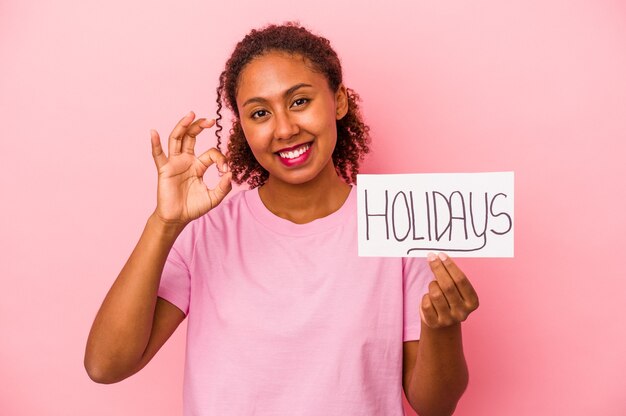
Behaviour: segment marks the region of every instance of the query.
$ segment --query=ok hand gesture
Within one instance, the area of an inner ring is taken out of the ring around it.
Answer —
[[[429,253],[428,260],[436,279],[430,282],[428,293],[424,295],[420,309],[422,321],[429,327],[434,329],[448,327],[464,321],[479,305],[478,297],[472,285],[465,275],[447,255],[440,252],[439,256]]]
[[[158,133],[154,130],[151,131],[152,154],[158,171],[157,205],[155,213],[165,223],[184,226],[191,221],[203,215],[218,205],[232,188],[231,183],[232,175],[229,171],[225,156],[213,147],[199,156],[195,155],[194,149],[197,135],[204,129],[212,127],[216,121],[202,118],[194,121],[195,114],[191,112],[180,120],[171,133],[168,140],[168,157],[163,151]],[[216,187],[212,189],[208,188],[203,181],[203,176],[207,169],[214,163],[222,175]]]

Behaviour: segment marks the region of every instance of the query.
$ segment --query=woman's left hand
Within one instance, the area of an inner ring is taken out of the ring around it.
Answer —
[[[427,259],[436,279],[429,283],[429,291],[422,299],[420,310],[421,317],[424,324],[433,329],[444,328],[458,324],[466,320],[470,313],[477,309],[479,305],[478,296],[472,285],[466,276],[457,266],[452,259],[443,253],[437,255],[430,253]]]

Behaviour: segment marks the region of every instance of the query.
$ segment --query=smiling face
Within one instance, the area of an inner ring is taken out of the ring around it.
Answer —
[[[342,118],[346,113],[348,108],[345,88],[341,85],[336,92],[331,90],[326,79],[322,73],[314,71],[302,56],[277,51],[265,54],[250,61],[240,73],[236,97],[238,111],[242,128],[249,146],[260,165],[269,172],[268,184],[277,181],[290,184],[300,184],[319,179],[328,175],[336,175],[332,160],[332,155],[337,139],[336,121]]]

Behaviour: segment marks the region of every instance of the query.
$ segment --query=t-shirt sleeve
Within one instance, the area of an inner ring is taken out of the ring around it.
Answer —
[[[160,284],[157,295],[162,298],[173,304],[187,315],[189,310],[190,290],[191,283],[190,281],[191,277],[189,269],[191,248],[191,236],[187,229],[191,227],[190,224],[179,236],[175,242],[166,260],[162,274]]]
[[[428,292],[428,284],[435,278],[425,258],[402,258],[403,272],[404,308],[404,318],[403,341],[420,340],[421,324],[420,307],[423,296]]]

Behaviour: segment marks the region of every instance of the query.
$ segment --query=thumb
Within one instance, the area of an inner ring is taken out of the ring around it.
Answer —
[[[151,128],[150,133],[151,139],[152,155],[157,168],[159,169],[167,163],[167,158],[164,153],[161,144],[159,135],[157,131]]]
[[[232,172],[228,172],[221,176],[220,180],[217,185],[214,189],[207,189],[208,194],[211,201],[211,209],[215,208],[225,197],[232,189],[232,182],[231,184],[232,176]]]

